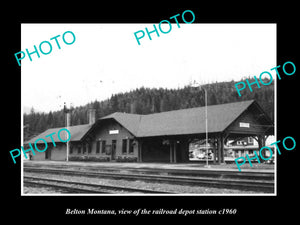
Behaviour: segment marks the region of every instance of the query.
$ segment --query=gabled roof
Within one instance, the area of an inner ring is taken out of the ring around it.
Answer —
[[[114,119],[132,133],[135,137],[145,137],[160,136],[173,135],[196,134],[206,133],[205,120],[205,107],[198,107],[196,108],[183,109],[151,114],[144,115],[121,113],[114,113],[100,119],[100,120],[109,119]],[[239,102],[215,105],[211,105],[207,107],[208,127],[208,133],[222,132],[242,114],[250,105],[254,104],[258,105],[253,99],[248,101],[243,101]]]
[[[122,113],[116,112],[101,118],[93,125],[88,124],[73,126],[68,127],[71,134],[71,141],[81,141],[87,135],[98,127],[102,125],[102,121],[113,119],[119,123],[136,137],[149,137],[174,135],[201,134],[206,132],[205,119],[205,107],[198,107],[196,108],[182,109],[145,115]],[[253,100],[243,101],[239,102],[215,105],[211,105],[207,107],[208,127],[208,132],[211,133],[223,132],[228,127],[252,105],[262,112],[262,110],[258,104]],[[45,138],[45,136],[54,132],[57,133],[62,128],[51,128],[24,143],[32,143],[39,138],[43,138],[49,142],[52,142],[50,137]],[[268,116],[263,113],[266,123],[273,125]],[[54,141],[57,142],[61,142],[56,135],[53,135]]]
[[[139,137],[171,135],[193,134],[204,133],[206,132],[205,119],[205,107],[199,107],[195,108],[191,108],[159,113],[151,114],[143,116],[139,127],[138,134]],[[207,106],[208,130],[209,133],[218,132],[222,132],[243,112],[253,103],[253,100],[248,101],[238,102],[225,104],[215,105]]]
[[[93,126],[89,124],[83,124],[85,125],[80,125],[72,126],[68,127],[68,131],[69,130],[71,134],[71,138],[70,141],[80,141],[84,136],[90,129]],[[46,140],[48,143],[52,142],[51,137],[44,137],[54,132],[56,133],[53,135],[52,135],[54,142],[61,142],[58,137],[57,134],[59,130],[67,127],[61,127],[59,128],[51,128],[47,130],[33,138],[28,141],[24,142],[26,143],[24,144],[33,143],[38,139],[41,138]],[[61,139],[65,140],[67,139],[63,136],[67,133],[64,131],[63,131],[61,133]],[[41,141],[40,141],[41,143],[43,142]]]
[[[145,116],[143,115],[136,114],[132,114],[116,112],[101,118],[100,120],[110,119],[114,119],[129,131],[135,136],[139,135],[138,134],[138,131],[140,124],[142,116]]]

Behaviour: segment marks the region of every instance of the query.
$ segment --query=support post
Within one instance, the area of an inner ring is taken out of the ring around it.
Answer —
[[[174,143],[173,154],[174,152],[173,157],[174,157],[173,160],[174,163],[177,163],[177,156],[176,158],[177,150],[177,142],[175,139]]]
[[[258,140],[259,150],[263,147],[265,146],[265,136],[263,135],[258,135]],[[263,155],[261,156],[265,158],[266,157],[265,152],[266,151],[262,151],[261,153]]]
[[[221,149],[220,147],[221,151],[221,163],[224,163],[224,140],[223,135],[222,133],[220,138],[221,140],[221,147],[220,145]]]
[[[170,156],[170,163],[173,163],[173,141],[169,140]]]
[[[213,164],[216,164],[216,154],[217,152],[216,149],[217,151],[216,146],[216,141],[214,137],[213,142]]]
[[[218,158],[217,163],[220,164],[221,162],[221,135],[218,135],[217,140],[217,148]]]
[[[138,142],[138,162],[143,162],[142,157],[142,147],[143,141],[141,140],[139,141]]]

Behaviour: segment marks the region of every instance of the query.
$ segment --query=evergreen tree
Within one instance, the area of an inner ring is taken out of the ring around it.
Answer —
[[[146,114],[195,107],[204,106],[205,102],[204,91],[199,89],[198,87],[185,86],[185,87],[176,89],[154,88],[138,88],[129,92],[116,94],[105,100],[101,101],[96,101],[89,103],[84,106],[75,107],[72,113],[71,120],[71,125],[88,124],[88,115],[87,117],[88,108],[92,107],[96,109],[96,116],[99,118],[115,112],[123,112],[141,114]],[[201,86],[207,89],[208,105],[221,104],[231,102],[243,101],[247,100],[254,99],[258,102],[266,113],[274,120],[274,83],[260,88],[255,88],[252,92],[247,88],[242,91],[242,96],[239,96],[234,85],[237,82],[231,81],[227,82],[217,82],[207,85],[203,85]],[[47,113],[37,113],[32,106],[30,114],[24,114],[24,125],[26,125],[25,133],[24,137],[29,138],[44,131],[52,127],[61,127],[65,126],[65,115],[63,110],[55,111]],[[251,84],[255,79],[248,78]],[[241,80],[245,82],[245,79]]]

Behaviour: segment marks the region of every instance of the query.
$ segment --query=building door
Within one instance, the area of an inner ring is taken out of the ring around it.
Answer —
[[[48,148],[45,152],[45,159],[47,160],[51,160],[51,149],[53,148]]]
[[[116,145],[117,141],[116,140],[112,140],[111,155],[111,159],[114,160],[115,160],[116,156]]]

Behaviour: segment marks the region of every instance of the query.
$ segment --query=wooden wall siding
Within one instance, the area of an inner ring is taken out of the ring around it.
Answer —
[[[99,155],[106,156],[106,153],[102,153],[101,148],[102,150],[102,143],[101,141],[100,147],[100,153],[96,153],[96,151],[97,141],[102,140],[100,141],[106,140],[106,145],[112,145],[112,141],[116,139],[116,157],[119,156],[132,156],[137,157],[138,155],[138,144],[134,145],[133,153],[129,153],[129,139],[134,139],[134,136],[126,129],[118,123],[116,121],[110,120],[102,123],[93,135],[94,137],[92,143],[92,152],[88,155],[93,155],[97,156]],[[123,139],[127,139],[127,153],[123,154],[122,151],[122,145]],[[119,130],[118,134],[111,134],[108,132],[113,130]]]
[[[247,110],[230,125],[226,130],[226,132],[233,133],[253,134],[258,135],[258,134],[262,134],[265,132],[266,128],[267,127],[261,126],[264,125],[260,123],[257,118],[258,118],[258,115],[250,110]],[[240,123],[249,123],[249,128],[247,127],[242,127],[241,128]]]
[[[36,155],[33,155],[32,160],[39,160],[37,161],[46,160],[64,161],[66,161],[66,144],[64,143],[56,143],[56,147],[52,146],[52,144],[48,143],[48,147],[46,151],[44,152],[39,152],[35,150]],[[48,159],[46,159],[46,154],[48,154]],[[40,149],[43,149],[43,147],[40,147]]]

